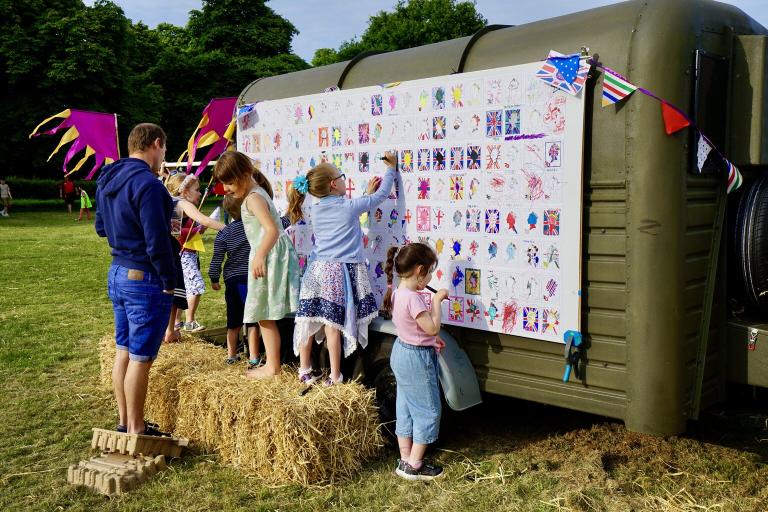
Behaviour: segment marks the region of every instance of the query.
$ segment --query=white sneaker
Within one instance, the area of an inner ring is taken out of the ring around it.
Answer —
[[[189,332],[198,332],[204,330],[205,328],[204,326],[199,324],[196,320],[192,322],[185,322],[183,329],[184,331]]]

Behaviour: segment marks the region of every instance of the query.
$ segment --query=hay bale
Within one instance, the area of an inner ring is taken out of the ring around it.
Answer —
[[[224,463],[232,465],[272,483],[297,483],[305,485],[332,482],[353,476],[365,461],[377,454],[383,445],[374,392],[357,383],[328,387],[317,385],[304,396],[298,396],[303,387],[296,377],[295,369],[285,366],[281,375],[274,379],[251,381],[244,377],[245,364],[224,366],[222,349],[203,342],[186,341],[181,343],[163,345],[151,371],[146,406],[146,417],[179,436],[188,438],[205,451],[218,453]],[[106,338],[101,341],[101,379],[111,385],[111,371],[115,352],[113,339]]]
[[[179,384],[180,403],[176,434],[195,440],[204,449],[218,452],[223,461],[273,483],[298,483],[304,485],[335,481],[353,476],[365,460],[377,454],[383,445],[374,393],[356,382],[330,387],[317,386],[304,396],[298,396],[303,387],[296,378],[294,369],[286,366],[279,378],[250,382],[239,372],[231,369],[205,374],[190,375]]]
[[[195,338],[187,338],[181,343],[163,344],[150,372],[149,390],[145,405],[145,412],[147,419],[158,424],[162,430],[173,432],[178,414],[179,395],[177,385],[185,376],[193,374],[206,374],[211,371],[220,370],[224,364],[225,353],[219,348]],[[100,343],[101,380],[111,389],[112,385],[111,373],[116,351],[114,337],[104,337]]]
[[[113,386],[112,381],[112,369],[114,362],[116,349],[115,346],[115,338],[111,335],[105,335],[99,342],[99,357],[100,367],[99,378],[100,382],[103,386],[111,391]]]

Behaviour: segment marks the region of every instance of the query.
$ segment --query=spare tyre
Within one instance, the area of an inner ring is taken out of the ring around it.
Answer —
[[[745,300],[764,314],[768,313],[768,175],[763,175],[747,186],[740,197],[736,213],[734,229],[734,256],[733,267]]]

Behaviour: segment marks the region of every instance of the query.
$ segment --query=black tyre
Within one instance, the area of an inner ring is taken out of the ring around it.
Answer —
[[[733,233],[734,249],[733,253],[734,259],[729,265],[735,271],[735,277],[738,282],[738,288],[746,302],[764,314],[768,313],[768,175],[764,175],[747,186],[740,197],[736,213]]]
[[[386,433],[394,440],[394,424],[396,417],[396,396],[397,384],[388,359],[382,359],[377,361],[367,370],[366,385],[374,389],[376,393],[376,399],[379,410],[379,417],[384,426]]]

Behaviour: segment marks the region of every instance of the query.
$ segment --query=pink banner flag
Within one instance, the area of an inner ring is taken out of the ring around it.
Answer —
[[[198,149],[207,146],[211,146],[195,172],[195,175],[199,175],[210,161],[217,157],[226,150],[234,135],[235,123],[234,111],[237,98],[218,98],[212,99],[203,111],[203,116],[196,129],[189,140],[187,150],[180,156],[179,161],[183,160],[184,156],[188,154],[187,163],[187,172],[190,172]]]
[[[63,171],[67,174],[73,173],[80,169],[87,159],[93,155],[95,160],[95,164],[85,179],[90,180],[104,163],[111,163],[119,158],[117,139],[117,127],[115,114],[105,113],[68,109],[46,119],[35,128],[29,137],[44,135],[53,135],[68,127],[57,146],[48,158],[49,161],[63,145],[72,142],[63,162]],[[56,117],[65,119],[58,125],[48,131],[38,132],[39,128]],[[84,149],[85,154],[71,171],[67,171],[67,166],[74,156]]]

